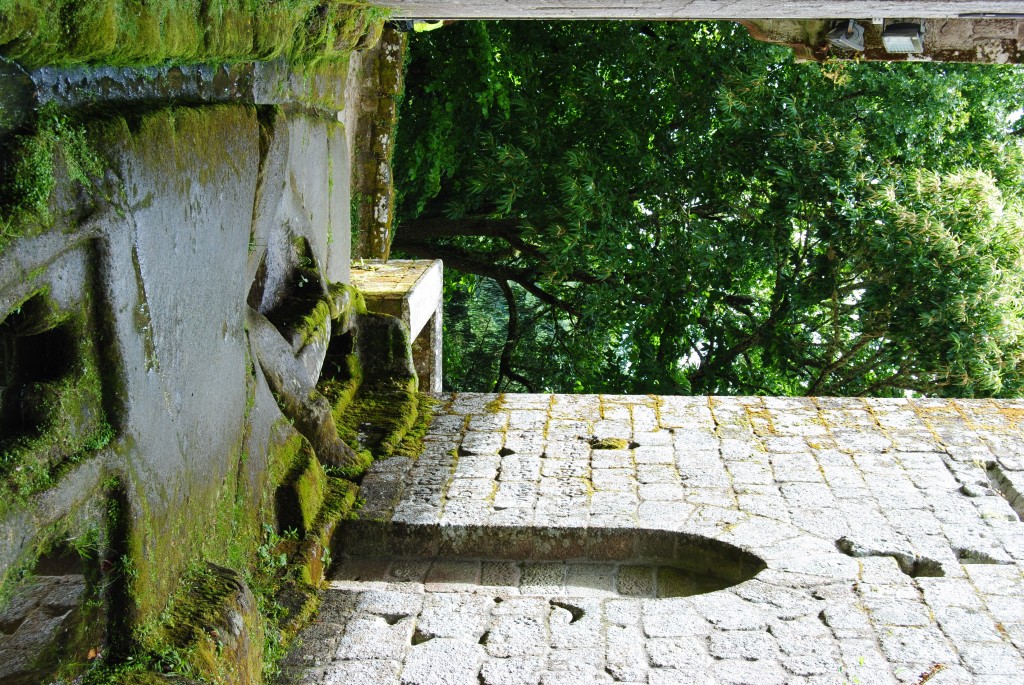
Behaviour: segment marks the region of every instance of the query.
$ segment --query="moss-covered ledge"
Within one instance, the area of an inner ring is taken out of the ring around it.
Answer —
[[[0,5],[0,53],[31,66],[89,64],[138,65],[168,62],[235,61],[263,59],[285,56],[295,63],[309,63],[321,60],[344,59],[356,47],[379,36],[383,12],[366,3],[344,0],[294,0],[287,2],[246,2],[238,0],[210,0],[202,3],[179,0],[151,0],[143,4],[120,0],[1,0]]]

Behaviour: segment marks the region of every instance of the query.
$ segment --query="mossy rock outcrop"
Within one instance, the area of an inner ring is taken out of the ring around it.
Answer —
[[[230,569],[210,563],[184,577],[181,588],[172,601],[163,630],[168,644],[172,645],[194,671],[216,685],[257,685],[262,682],[264,630],[256,599],[241,575]]]

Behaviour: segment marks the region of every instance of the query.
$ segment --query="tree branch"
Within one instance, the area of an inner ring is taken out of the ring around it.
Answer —
[[[495,382],[492,392],[499,392],[501,381],[506,377],[521,384],[531,393],[536,393],[535,385],[529,379],[513,370],[512,365],[512,356],[519,337],[518,310],[514,293],[508,281],[501,280],[496,281],[506,300],[508,311],[508,324],[506,338],[500,357],[498,377]]]
[[[862,334],[855,344],[833,361],[823,367],[818,375],[806,391],[808,395],[816,395],[821,386],[825,381],[827,377],[846,364],[862,349],[873,340],[880,336],[869,334]]]
[[[515,282],[543,302],[575,316],[579,315],[578,309],[570,303],[548,292],[536,284],[534,272],[524,269],[519,269],[497,263],[495,253],[477,254],[464,248],[447,244],[443,245],[406,238],[401,240],[396,236],[395,247],[417,257],[431,259],[443,259],[446,264],[460,271],[490,278],[499,282],[503,280]]]
[[[466,236],[504,237],[508,235],[518,235],[521,230],[518,219],[512,218],[495,219],[486,217],[470,216],[462,219],[454,220],[442,217],[421,218],[401,224],[402,233],[410,236],[411,240],[420,241],[435,238]]]

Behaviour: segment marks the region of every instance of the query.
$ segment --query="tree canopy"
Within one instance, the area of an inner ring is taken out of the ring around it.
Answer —
[[[912,63],[794,63],[790,51],[754,41],[735,24],[682,22],[464,22],[413,39],[396,150],[396,185],[401,197],[394,249],[416,257],[444,259],[450,278],[445,373],[454,388],[484,390],[795,394],[982,396],[1019,393],[1024,349],[1024,237],[1022,140],[1013,130],[1024,91],[1024,73],[1016,67]]]

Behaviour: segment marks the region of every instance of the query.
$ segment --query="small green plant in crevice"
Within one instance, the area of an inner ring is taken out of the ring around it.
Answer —
[[[280,534],[270,524],[263,524],[263,540],[256,552],[255,566],[245,574],[246,580],[256,600],[259,613],[265,620],[265,632],[263,661],[264,671],[264,682],[269,682],[280,673],[279,663],[286,653],[285,641],[281,639],[280,625],[287,615],[287,609],[278,601],[278,596],[287,578],[289,558],[297,549],[299,542],[298,532],[294,529],[289,529]]]
[[[89,129],[78,120],[48,104],[41,109],[34,132],[17,135],[5,143],[0,164],[0,255],[10,241],[23,236],[37,234],[52,225],[56,190],[61,182],[68,183],[71,189],[85,196],[85,205],[97,199],[108,164],[94,144]],[[75,204],[83,205],[80,198]]]
[[[91,188],[94,180],[102,176],[106,167],[105,162],[90,141],[86,128],[49,104],[41,110],[35,134],[20,136],[13,146],[13,166],[10,170],[10,196],[7,200],[11,214],[30,213],[44,220],[49,217],[51,196],[57,184],[58,164],[62,163],[63,171],[71,181],[80,183],[84,188]]]
[[[297,530],[291,528],[279,535],[270,524],[263,524],[264,537],[262,544],[257,548],[256,557],[256,565],[253,576],[258,579],[271,578],[285,568],[288,563],[288,552],[282,549],[286,543],[296,543],[299,537]]]

